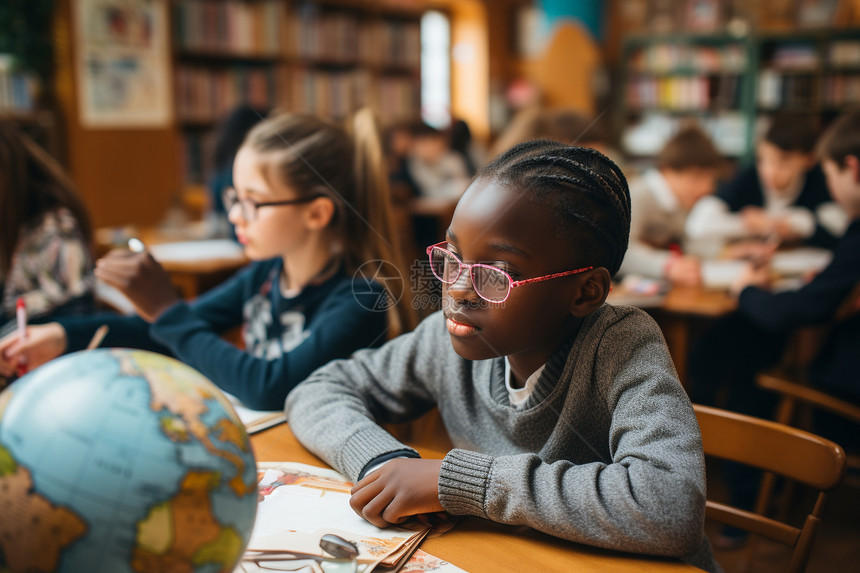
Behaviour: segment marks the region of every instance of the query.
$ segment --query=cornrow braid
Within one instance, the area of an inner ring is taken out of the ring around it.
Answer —
[[[630,198],[626,178],[618,167],[608,158],[594,149],[573,146],[551,140],[535,140],[516,145],[492,161],[477,174],[476,179],[486,179],[520,190],[528,199],[547,203],[557,215],[560,228],[567,237],[581,237],[581,231],[585,231],[594,243],[588,247],[590,258],[594,253],[599,259],[593,264],[606,267],[612,276],[618,271],[628,246],[630,223]]]

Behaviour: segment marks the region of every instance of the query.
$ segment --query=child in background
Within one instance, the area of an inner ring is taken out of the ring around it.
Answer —
[[[460,197],[468,185],[471,178],[466,163],[461,155],[450,149],[448,138],[446,134],[422,122],[418,122],[412,125],[411,134],[412,138],[407,165],[411,177],[422,197],[456,200]]]
[[[359,352],[350,360],[334,362],[318,370],[288,396],[286,411],[292,431],[305,446],[356,482],[350,505],[372,524],[384,527],[417,515],[441,512],[482,517],[506,524],[525,525],[568,540],[617,550],[675,556],[710,571],[718,571],[703,533],[705,498],[704,458],[695,414],[676,374],[659,328],[643,310],[604,304],[612,276],[621,264],[628,239],[630,207],[626,180],[614,164],[599,152],[547,140],[518,145],[483,168],[460,200],[445,241],[428,248],[432,271],[443,284],[443,310],[425,319],[414,332],[403,335],[375,351]],[[417,452],[398,441],[377,424],[415,419],[436,405],[455,447],[442,459],[419,459]]]
[[[715,195],[699,201],[688,217],[686,229],[689,239],[706,241],[726,241],[769,238],[784,242],[797,242],[810,246],[832,248],[838,236],[844,231],[846,221],[843,211],[830,200],[821,168],[816,163],[813,151],[817,134],[809,119],[804,117],[776,116],[756,147],[756,164],[742,169],[733,180],[718,189]]]
[[[227,223],[227,214],[223,201],[223,194],[226,188],[233,188],[233,165],[234,159],[248,132],[268,115],[269,110],[254,107],[248,104],[243,104],[236,107],[222,122],[218,127],[214,152],[214,171],[208,184],[212,205],[212,212],[215,218],[216,224]]]
[[[45,321],[53,316],[90,312],[94,307],[94,284],[91,248],[92,235],[88,213],[72,182],[58,163],[33,141],[9,121],[0,120],[0,296],[0,337],[15,326],[16,299],[23,297],[31,322]]]
[[[710,138],[697,127],[689,127],[681,130],[666,143],[657,158],[656,168],[646,172],[630,185],[631,205],[630,244],[620,271],[624,275],[633,274],[653,278],[664,278],[674,284],[685,286],[696,286],[702,283],[701,266],[698,257],[680,254],[680,247],[685,251],[696,250],[686,238],[685,225],[688,214],[696,203],[713,192],[723,160]]]
[[[135,305],[140,317],[95,316],[30,328],[28,341],[23,345],[13,334],[0,342],[0,371],[11,372],[22,355],[34,366],[65,352],[82,349],[101,323],[110,326],[104,345],[146,348],[170,353],[202,372],[220,388],[238,397],[247,407],[264,410],[282,408],[288,392],[315,369],[333,359],[346,357],[358,348],[380,345],[390,333],[411,327],[404,303],[390,309],[393,331],[387,326],[386,311],[389,300],[400,293],[387,293],[381,285],[353,273],[367,261],[396,261],[386,175],[373,116],[367,109],[357,113],[351,135],[339,127],[313,117],[289,114],[266,119],[250,132],[234,163],[235,188],[224,194],[229,216],[252,264],[235,277],[189,304],[179,300],[166,273],[148,253],[112,252],[97,263],[96,275],[125,293]],[[239,325],[244,325],[244,352],[221,339],[220,334]]]
[[[799,326],[825,323],[833,318],[860,280],[860,112],[855,112],[838,119],[822,138],[819,148],[828,186],[833,197],[844,209],[851,221],[844,235],[836,245],[831,263],[807,284],[798,290],[773,293],[768,290],[771,275],[768,268],[749,265],[732,287],[738,298],[738,311],[720,321],[697,342],[690,357],[691,395],[695,403],[714,404],[719,394],[728,389],[726,409],[762,417],[772,417],[775,401],[774,396],[755,387],[755,374],[777,363],[783,355],[788,335]],[[810,383],[860,405],[860,361],[856,358],[860,344],[860,313],[835,324],[809,371]],[[734,504],[751,509],[757,492],[759,471],[730,465],[725,467]],[[729,528],[715,543],[727,548],[739,545],[745,537],[740,531]],[[827,436],[843,443],[846,436],[856,433],[856,429],[850,433]]]

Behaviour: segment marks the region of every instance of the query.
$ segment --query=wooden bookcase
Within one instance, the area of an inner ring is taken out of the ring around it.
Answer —
[[[738,37],[726,34],[633,35],[625,39],[620,67],[618,114],[622,146],[633,158],[647,162],[658,150],[666,136],[684,121],[694,117],[710,133],[723,154],[743,160],[750,160],[754,153],[754,141],[762,119],[779,112],[810,113],[823,127],[838,114],[860,100],[860,29],[829,29],[816,31],[762,32]]]
[[[183,157],[181,181],[201,184],[210,172],[215,125],[237,105],[244,102],[260,107],[304,112],[340,120],[362,105],[371,105],[384,123],[417,117],[420,112],[420,20],[423,9],[414,2],[408,8],[388,3],[326,0],[185,0],[172,2],[174,78],[177,130]]]

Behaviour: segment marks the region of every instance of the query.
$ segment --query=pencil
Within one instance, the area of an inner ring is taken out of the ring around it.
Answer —
[[[27,310],[25,301],[23,297],[18,297],[16,304],[16,311],[18,338],[21,344],[25,345],[27,341]],[[28,369],[26,355],[22,355],[18,362],[17,369],[17,375],[20,377],[27,373]]]
[[[108,332],[109,328],[105,323],[97,329],[89,343],[85,349],[90,350],[97,348],[101,343]]]
[[[133,237],[128,240],[128,249],[135,253],[140,253],[145,250],[145,246],[143,242],[139,239],[135,237]]]

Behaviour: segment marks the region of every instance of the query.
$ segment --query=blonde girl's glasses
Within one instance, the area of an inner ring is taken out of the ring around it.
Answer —
[[[222,195],[222,199],[226,214],[229,214],[236,205],[240,206],[242,218],[248,222],[256,221],[258,209],[264,207],[294,205],[310,202],[321,196],[319,195],[311,195],[304,197],[294,199],[265,202],[258,202],[248,198],[240,199],[235,188],[229,187],[223,190]]]
[[[506,301],[512,289],[524,285],[572,275],[592,270],[593,266],[516,281],[505,271],[497,267],[481,263],[467,264],[450,251],[442,247],[448,243],[444,241],[427,247],[426,251],[429,257],[431,270],[436,278],[446,284],[453,284],[458,280],[464,269],[468,269],[474,290],[479,297],[491,303],[502,303]]]

